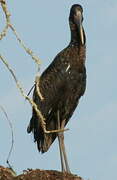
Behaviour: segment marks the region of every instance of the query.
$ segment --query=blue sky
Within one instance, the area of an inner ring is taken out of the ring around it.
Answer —
[[[69,44],[70,38],[69,24],[68,23],[69,10],[72,4],[79,3],[84,7],[84,26],[87,37],[87,57],[86,61],[87,73],[87,87],[86,92],[80,101],[79,105],[70,121],[68,125],[69,131],[65,133],[65,140],[70,167],[72,172],[81,176],[85,179],[96,180],[104,180],[117,179],[117,175],[116,171],[117,167],[117,127],[116,115],[117,113],[117,100],[116,96],[117,88],[116,78],[117,56],[116,44],[117,20],[117,1],[105,0],[76,1],[76,0],[67,1],[65,0],[37,1],[19,0],[21,1],[8,2],[9,8],[12,15],[11,19],[21,37],[27,45],[30,48],[42,59],[41,72],[48,66],[59,51],[60,51]],[[6,110],[9,117],[12,121],[13,125],[15,142],[14,147],[10,161],[14,168],[19,173],[21,173],[23,169],[29,168],[52,169],[60,170],[60,163],[58,145],[57,141],[53,144],[49,151],[43,155],[38,153],[36,146],[33,142],[33,136],[27,134],[26,129],[31,116],[31,107],[21,96],[10,74],[0,61],[0,80],[1,84],[0,99],[0,103]],[[9,63],[15,71],[18,78],[27,93],[32,86],[37,69],[35,64],[19,45],[10,29],[7,35],[0,43],[0,52],[7,58]],[[9,127],[3,113],[0,111],[0,165],[6,166],[6,160],[11,142],[11,135]],[[0,9],[0,16],[3,22],[3,16]],[[1,30],[4,24],[0,24],[0,28]]]

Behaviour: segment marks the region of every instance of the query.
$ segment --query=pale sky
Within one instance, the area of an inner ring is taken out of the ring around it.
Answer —
[[[20,1],[8,1],[11,14],[11,20],[20,36],[24,40],[25,44],[35,52],[39,56],[42,61],[41,67],[41,72],[50,64],[58,52],[67,46],[70,40],[70,33],[68,20],[69,12],[71,5],[78,3],[82,5],[84,9],[84,27],[87,38],[87,57],[86,61],[87,75],[87,88],[85,94],[80,100],[80,102],[67,127],[71,130],[65,132],[65,142],[70,166],[72,173],[79,175],[85,179],[96,180],[104,180],[117,179],[117,175],[116,171],[117,167],[117,123],[116,119],[117,109],[117,100],[116,96],[117,88],[116,78],[117,56],[116,38],[117,26],[117,0],[98,0],[83,1],[73,0],[69,1],[63,0],[56,1],[54,0],[48,1],[44,0],[40,2],[38,1],[18,0]],[[50,169],[60,170],[60,162],[58,146],[58,141],[56,140],[48,152],[42,155],[38,152],[37,148],[33,140],[33,136],[26,133],[27,126],[31,117],[31,106],[22,97],[17,89],[12,77],[4,65],[0,61],[0,80],[1,84],[0,99],[0,103],[6,110],[8,115],[12,122],[14,131],[14,148],[10,160],[11,163],[18,174],[22,172],[22,170],[29,168]],[[31,58],[24,51],[19,45],[10,29],[7,35],[0,43],[0,53],[4,55],[13,69],[14,69],[19,80],[27,92],[29,91],[33,84],[37,69],[35,64]],[[6,160],[11,143],[11,132],[3,113],[0,110],[0,165],[6,166]],[[3,26],[3,16],[0,8],[0,17],[2,17],[2,21],[0,21],[0,33]]]

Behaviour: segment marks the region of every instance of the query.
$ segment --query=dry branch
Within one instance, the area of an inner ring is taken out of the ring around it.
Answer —
[[[46,128],[45,118],[43,116],[41,112],[38,108],[34,101],[27,96],[24,91],[22,87],[17,79],[15,74],[14,71],[13,71],[8,63],[4,57],[3,59],[3,57],[0,53],[0,58],[1,60],[10,72],[15,82],[17,87],[20,91],[21,95],[27,100],[28,100],[28,101],[34,109],[36,112],[40,120],[40,123],[44,132],[45,133],[49,133],[62,132],[67,130],[69,129],[64,129],[54,130],[48,131]]]
[[[19,89],[21,94],[24,98],[28,100],[31,105],[35,110],[40,120],[41,125],[44,132],[45,133],[53,133],[62,132],[67,130],[69,129],[64,129],[54,130],[48,131],[46,128],[45,118],[43,116],[41,112],[38,108],[36,104],[34,103],[32,99],[31,99],[25,94],[23,89],[16,77],[14,72],[13,71],[10,67],[8,63],[3,56],[0,55],[0,58],[4,64],[10,72],[12,75],[13,79],[14,79],[18,89]],[[10,18],[10,14],[8,10],[6,0],[0,0],[0,3],[1,5],[6,18],[6,26],[0,35],[0,39],[2,39],[5,35],[6,37],[6,34],[9,27],[12,30],[20,44],[24,49],[32,58],[36,63],[38,66],[38,70],[39,68],[40,62],[39,58],[34,55],[33,51],[26,47],[24,43],[19,36],[16,30],[12,24],[11,23]],[[39,87],[39,76],[37,79],[37,76],[35,81],[36,89],[37,93],[41,100],[44,100],[44,98],[41,93]]]
[[[19,89],[22,96],[29,101],[29,102],[35,110],[36,111],[38,116],[40,117],[42,121],[41,122],[43,129],[45,129],[45,119],[42,114],[38,109],[37,105],[25,94],[23,89],[16,77],[15,73],[14,72],[9,65],[5,58],[4,59],[2,55],[0,55],[0,58],[4,64],[10,72],[15,82],[18,89]]]
[[[16,30],[10,22],[9,26],[13,32],[20,44],[24,49],[32,58],[38,66],[40,66],[41,62],[41,60],[35,55],[34,54],[34,53],[31,49],[27,48],[23,41],[23,39],[22,41],[18,34]],[[38,68],[39,68],[40,67],[38,67]]]
[[[0,34],[0,40],[5,36],[6,36],[9,25],[10,21],[10,14],[8,10],[7,5],[5,0],[0,0],[0,3],[6,18],[6,24],[4,28]]]
[[[35,81],[36,90],[37,94],[43,102],[44,98],[41,93],[39,87],[40,77],[38,76],[36,76]]]
[[[8,154],[7,161],[6,161],[9,165],[11,167],[9,163],[9,159],[11,155],[13,149],[14,141],[14,136],[12,123],[9,118],[6,111],[5,111],[4,107],[0,105],[0,108],[1,110],[4,114],[9,124],[11,131],[11,145],[10,150]]]
[[[32,50],[26,47],[24,41],[23,43],[23,39],[22,41],[18,34],[16,30],[12,24],[10,18],[11,15],[8,9],[7,5],[6,0],[0,0],[0,3],[6,18],[6,24],[3,30],[0,34],[0,40],[4,37],[6,36],[8,28],[10,28],[13,32],[20,44],[24,49],[32,58],[38,66],[38,69],[41,63],[41,60],[36,56]]]

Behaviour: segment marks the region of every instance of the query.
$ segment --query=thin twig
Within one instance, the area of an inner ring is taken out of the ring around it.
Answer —
[[[2,40],[4,36],[5,37],[6,36],[8,28],[9,27],[8,24],[6,25],[5,26],[1,33],[0,34],[0,40]]]
[[[22,96],[29,101],[29,102],[34,108],[41,119],[42,119],[43,123],[41,124],[46,124],[44,122],[45,120],[43,116],[39,110],[38,109],[36,104],[26,95],[25,94],[23,89],[16,77],[15,74],[5,59],[6,58],[2,58],[4,57],[0,55],[0,58],[4,64],[10,72],[11,74],[14,79],[18,89],[19,89]]]
[[[6,24],[4,28],[0,34],[0,40],[2,40],[2,38],[6,36],[9,26],[8,24],[10,23],[10,14],[8,10],[7,5],[5,0],[0,0],[0,3],[6,18]]]
[[[41,61],[35,54],[34,56],[34,52],[30,49],[26,47],[24,43],[19,36],[17,32],[11,23],[10,22],[9,26],[13,32],[20,44],[24,49],[32,58],[35,62],[35,64],[36,62],[39,67],[41,63]]]
[[[28,97],[35,86],[35,84],[34,84],[29,91],[27,95]]]
[[[21,94],[24,98],[28,100],[28,101],[34,109],[36,111],[37,115],[40,119],[40,121],[42,128],[44,132],[45,133],[49,133],[62,132],[67,130],[69,129],[54,130],[50,131],[46,130],[46,126],[45,119],[42,114],[40,110],[38,108],[35,102],[31,99],[25,94],[23,89],[16,77],[15,74],[5,59],[6,58],[2,58],[4,57],[0,55],[0,58],[4,64],[10,72],[16,84],[18,89],[19,89]]]
[[[41,101],[45,100],[44,99],[44,98],[41,93],[40,91],[39,84],[40,77],[38,76],[36,76],[35,79],[35,83],[30,90],[27,95],[28,96],[29,96],[31,92],[34,87],[36,88],[37,95],[40,97]]]
[[[37,94],[40,98],[42,102],[44,99],[44,97],[43,97],[41,92],[40,91],[39,85],[40,79],[40,77],[38,76],[36,76],[35,81],[36,90]]]
[[[11,15],[7,7],[7,5],[6,0],[1,0],[0,2],[3,10],[5,14],[7,23],[9,24],[10,22],[10,17]]]
[[[11,131],[11,137],[12,141],[11,139],[11,145],[10,150],[8,154],[7,160],[6,161],[10,168],[12,167],[9,162],[10,157],[13,149],[14,143],[14,136],[12,123],[8,117],[8,116],[4,108],[2,108],[4,107],[0,105],[0,108],[4,114],[9,124]]]
[[[39,58],[34,55],[33,51],[26,47],[23,41],[20,39],[18,34],[13,26],[10,21],[10,14],[8,10],[6,0],[0,0],[0,3],[5,14],[6,18],[6,26],[0,35],[1,39],[6,35],[8,28],[8,27],[11,28],[11,29],[15,35],[20,44],[25,50],[32,58],[38,65],[38,70],[39,68],[40,62]],[[14,79],[18,89],[19,89],[21,94],[24,98],[28,100],[31,105],[35,110],[37,114],[40,119],[40,122],[44,132],[47,133],[61,132],[65,131],[65,129],[48,131],[46,130],[46,126],[45,119],[35,103],[26,95],[25,95],[24,91],[22,87],[18,81],[13,71],[10,67],[6,60],[0,55],[0,58],[5,65],[12,75]],[[36,85],[37,92],[40,98],[43,99],[43,97],[40,92],[39,87],[39,80],[38,82],[37,80]]]
[[[16,30],[12,24],[11,25],[10,17],[11,15],[9,11],[8,10],[6,0],[0,0],[0,3],[1,5],[6,18],[6,24],[3,30],[0,34],[0,40],[5,36],[6,36],[8,28],[10,28],[13,32],[20,44],[24,49],[32,58],[38,66],[38,70],[41,63],[41,60],[36,56],[32,50],[26,47],[24,43],[19,36]]]

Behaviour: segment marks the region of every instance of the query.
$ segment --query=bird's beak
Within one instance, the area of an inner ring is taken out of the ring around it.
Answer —
[[[82,23],[82,13],[79,11],[77,11],[75,17],[74,15],[74,20],[78,28],[78,30],[79,32],[82,45],[84,45],[84,35]]]

